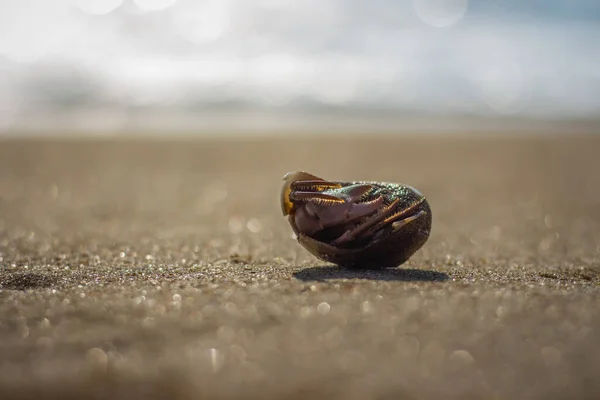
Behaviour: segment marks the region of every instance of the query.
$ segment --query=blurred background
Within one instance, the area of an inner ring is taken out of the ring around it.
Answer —
[[[600,111],[600,1],[589,0],[304,0],[0,0],[0,135],[53,134],[100,135],[129,134],[204,134],[234,132],[277,133],[304,131],[416,131],[528,129],[555,131],[558,121],[595,129]]]

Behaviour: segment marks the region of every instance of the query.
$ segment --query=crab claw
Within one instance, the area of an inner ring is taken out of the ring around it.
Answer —
[[[305,234],[311,235],[329,228],[334,228],[338,227],[346,230],[353,222],[373,213],[381,207],[384,201],[383,197],[378,197],[374,200],[362,203],[355,203],[348,200],[339,198],[336,202],[329,203],[313,202],[313,200],[298,208],[294,216],[294,220],[298,229]]]
[[[372,190],[372,186],[368,184],[356,184],[343,186],[340,182],[332,181],[326,181],[313,175],[303,172],[286,173],[281,198],[283,215],[291,215],[297,229],[304,234],[311,235],[329,228],[342,227],[346,228],[349,224],[370,214],[382,207],[384,200],[381,196],[363,201],[359,201]]]
[[[281,207],[284,216],[291,214],[295,208],[293,197],[298,201],[305,200],[310,202],[310,199],[326,201],[334,201],[338,200],[319,192],[329,188],[338,188],[342,186],[339,183],[326,181],[311,174],[301,171],[287,173],[283,178],[284,184],[281,191]]]

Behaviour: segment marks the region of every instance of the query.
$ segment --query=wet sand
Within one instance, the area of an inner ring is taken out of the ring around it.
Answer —
[[[302,398],[349,399],[526,398],[531,399],[600,398],[600,351],[598,347],[600,321],[600,136],[568,135],[430,136],[419,137],[341,137],[313,136],[305,139],[187,140],[91,140],[81,141],[5,140],[0,143],[0,399],[186,399],[193,398],[238,399]],[[416,187],[427,196],[433,211],[432,235],[424,247],[400,268],[380,271],[344,270],[311,257],[293,238],[279,207],[278,194],[283,174],[299,168],[329,179],[396,181]]]

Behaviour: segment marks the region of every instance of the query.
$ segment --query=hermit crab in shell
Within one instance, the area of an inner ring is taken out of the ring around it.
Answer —
[[[363,268],[384,268],[395,267],[407,261],[427,240],[430,233],[432,217],[430,207],[424,196],[417,190],[407,185],[379,182],[359,182],[329,181],[299,170],[284,175],[281,196],[281,207],[301,245],[318,258],[346,267]]]

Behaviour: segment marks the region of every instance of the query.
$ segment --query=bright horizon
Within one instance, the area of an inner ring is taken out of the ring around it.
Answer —
[[[187,0],[0,0],[0,132],[48,126],[50,119],[57,129],[89,125],[79,120],[89,118],[107,122],[107,129],[123,129],[132,118],[150,118],[155,114],[203,125],[193,117],[207,114],[218,127],[218,116],[238,115],[257,110],[257,114],[314,116],[315,120],[331,112],[367,115],[481,117],[546,120],[596,119],[600,112],[600,51],[600,3],[592,0],[557,0],[541,2],[458,0],[375,1],[368,4],[359,1]]]

